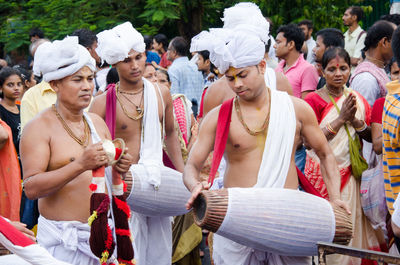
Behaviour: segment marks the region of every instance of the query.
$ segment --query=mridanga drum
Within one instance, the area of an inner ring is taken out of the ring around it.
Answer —
[[[317,254],[317,241],[332,242],[345,245],[350,242],[352,235],[352,225],[350,216],[341,208],[333,208],[329,202],[317,196],[295,190],[267,188],[231,188],[211,191],[203,191],[196,200],[193,206],[193,211],[196,224],[202,227],[243,245],[259,250],[287,256],[309,256]]]
[[[185,206],[191,195],[191,194],[184,185],[182,178],[182,174],[174,170],[167,167],[161,167],[161,183],[158,188],[150,184],[139,176],[132,169],[132,189],[127,201],[132,211],[149,216],[161,216],[165,217],[170,216],[177,216],[186,214],[188,211]]]

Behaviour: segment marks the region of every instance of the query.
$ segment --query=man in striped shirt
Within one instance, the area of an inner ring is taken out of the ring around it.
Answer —
[[[387,206],[392,217],[392,224],[393,230],[396,236],[400,237],[400,202],[397,198],[400,191],[400,84],[398,80],[387,83],[388,92],[385,102],[383,116],[383,151],[382,149],[383,157],[383,166],[385,185]],[[393,34],[391,43],[394,55],[398,63],[400,62],[400,28],[397,28]]]

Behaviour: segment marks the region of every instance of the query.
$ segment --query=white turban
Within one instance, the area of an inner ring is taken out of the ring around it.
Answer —
[[[230,29],[236,31],[240,30],[248,32],[257,35],[266,45],[270,38],[269,35],[269,24],[265,17],[262,15],[261,11],[257,5],[253,3],[245,2],[241,2],[232,7],[224,9],[224,16],[225,17],[221,18],[224,23],[223,29]]]
[[[253,35],[243,31],[238,31],[234,32],[229,30],[221,29],[214,29],[209,31],[211,32],[203,31],[192,39],[191,53],[193,51],[209,50],[210,54],[210,61],[218,68],[221,73],[225,73],[229,67],[241,68],[256,65],[264,58],[265,46],[259,37]]]
[[[98,46],[95,50],[101,59],[106,61],[109,64],[114,64],[124,60],[128,55],[131,49],[141,53],[145,51],[145,45],[143,36],[134,28],[130,22],[126,22],[111,29],[103,31],[97,34],[98,42]]]
[[[34,57],[33,68],[33,72],[35,76],[41,76],[42,74],[42,70],[41,72],[40,66],[43,60],[46,60],[46,57],[42,55],[45,53],[48,48],[49,47],[51,46],[51,42],[44,42],[37,47]]]
[[[51,43],[50,42],[40,45],[35,55],[35,63],[38,63],[39,70],[43,75],[44,81],[49,82],[53,80],[58,80],[75,73],[85,66],[88,66],[94,72],[96,68],[95,61],[91,56],[87,49],[78,43],[78,37],[74,36],[68,37],[62,40],[57,40]]]

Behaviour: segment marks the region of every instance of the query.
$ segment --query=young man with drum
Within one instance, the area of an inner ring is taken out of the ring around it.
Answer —
[[[195,200],[202,190],[209,189],[210,184],[199,181],[199,173],[209,153],[214,149],[214,157],[219,157],[223,154],[227,163],[226,171],[223,180],[223,187],[298,189],[299,183],[294,160],[294,155],[298,143],[304,140],[308,146],[314,149],[320,158],[331,204],[337,207],[341,207],[347,210],[347,206],[340,200],[340,176],[334,156],[317,122],[312,110],[304,101],[290,96],[286,92],[274,91],[266,86],[264,78],[266,64],[263,59],[264,51],[263,42],[257,37],[239,31],[227,37],[223,33],[224,39],[218,39],[218,36],[211,36],[214,41],[210,42],[210,59],[226,77],[226,82],[237,96],[214,109],[203,119],[200,129],[198,140],[193,147],[186,165],[183,178],[186,186],[192,195],[187,204],[188,209],[192,207]],[[241,245],[219,235],[214,235],[214,257],[215,264],[239,264],[244,265],[253,264],[310,264],[310,257],[290,257],[282,256],[272,253],[260,253],[248,247]],[[214,141],[219,141],[223,134],[218,135],[221,127],[225,127],[226,147],[220,151],[219,146],[214,146]],[[223,123],[219,118],[224,115],[230,117]]]

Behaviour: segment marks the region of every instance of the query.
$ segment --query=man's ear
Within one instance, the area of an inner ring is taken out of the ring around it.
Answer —
[[[266,62],[263,58],[263,61],[262,59],[258,65],[258,69],[259,67],[261,74],[262,72],[263,76],[266,70]]]
[[[59,85],[59,80],[52,80],[54,81],[50,81],[49,83],[53,90],[57,93],[58,93],[60,84]]]
[[[287,45],[289,49],[290,50],[295,49],[295,42],[293,40],[289,42],[288,41]]]

